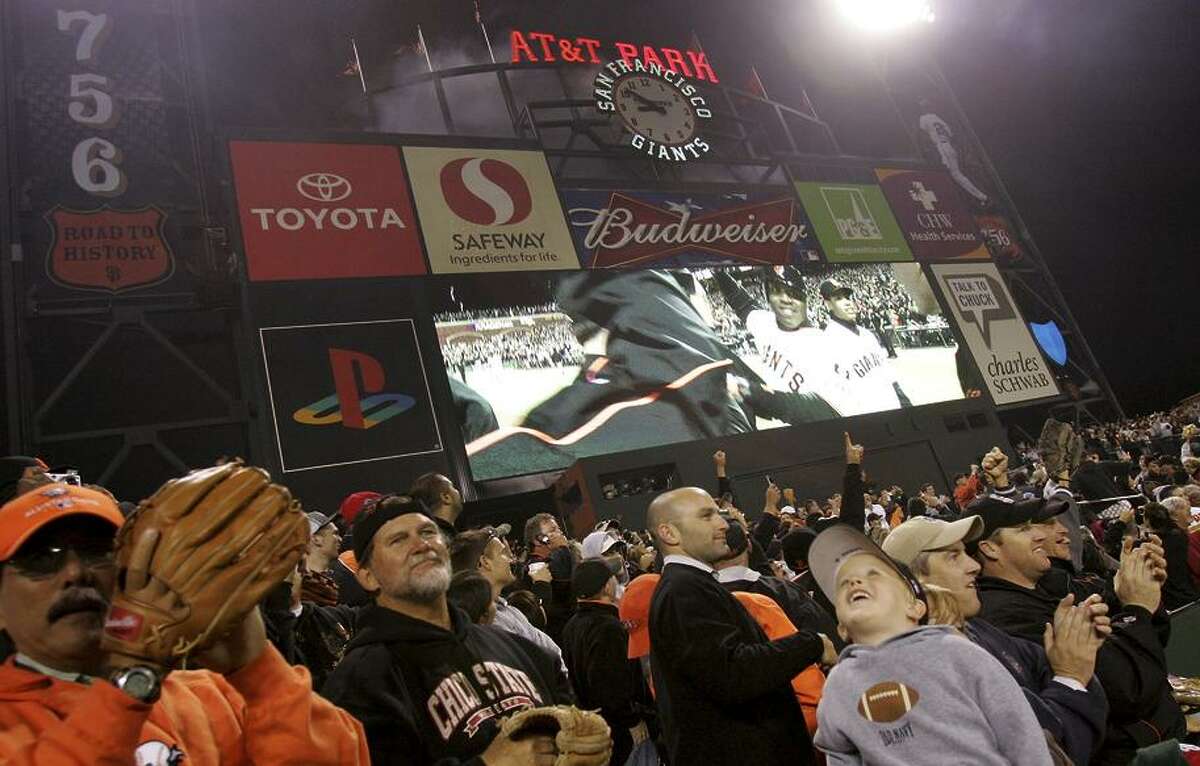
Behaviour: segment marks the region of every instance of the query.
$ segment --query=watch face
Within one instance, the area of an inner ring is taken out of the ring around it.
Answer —
[[[136,667],[128,670],[123,674],[120,680],[120,688],[127,694],[139,700],[149,700],[157,693],[158,679],[152,671],[142,668]]]
[[[629,130],[664,145],[671,146],[688,144],[696,134],[697,115],[688,100],[678,89],[656,77],[636,74],[620,78],[613,90],[613,99],[617,112]]]

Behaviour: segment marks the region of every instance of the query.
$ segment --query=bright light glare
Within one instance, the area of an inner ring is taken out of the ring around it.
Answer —
[[[886,32],[908,27],[920,22],[930,23],[935,19],[929,0],[837,0],[840,11],[849,21],[862,28],[875,32]]]

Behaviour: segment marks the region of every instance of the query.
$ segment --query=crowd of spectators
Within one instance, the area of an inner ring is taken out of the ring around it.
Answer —
[[[478,309],[438,312],[433,315],[434,321],[439,324],[476,322],[480,319],[503,319],[511,317],[532,316],[538,316],[557,313],[559,309],[556,303],[550,302],[543,304]]]
[[[113,535],[123,519],[112,496],[66,483],[29,457],[0,459],[0,608],[8,658],[0,668],[0,763],[98,763],[118,745],[145,764],[226,763],[214,753],[236,751],[259,763],[554,764],[553,737],[507,738],[499,730],[504,715],[525,707],[561,704],[599,711],[611,730],[613,764],[803,764],[816,763],[1127,764],[1155,752],[1186,762],[1188,681],[1168,677],[1165,654],[1173,614],[1200,598],[1200,469],[1179,451],[1190,443],[1195,413],[1173,413],[1081,430],[1088,443],[1078,463],[1062,463],[1027,446],[1011,457],[995,447],[941,491],[931,482],[881,486],[871,479],[864,448],[845,435],[843,483],[823,490],[768,485],[760,497],[737,496],[723,450],[713,455],[715,486],[674,488],[650,499],[642,530],[609,519],[569,537],[562,520],[545,511],[495,526],[465,526],[463,496],[447,477],[427,473],[397,493],[352,491],[332,514],[310,510],[308,551],[295,571],[260,603],[262,640],[238,662],[207,665],[209,671],[171,671],[151,698],[109,685],[93,639],[113,588]],[[44,493],[88,493],[102,509],[49,522],[15,521]]]
[[[478,368],[497,367],[524,369],[535,369],[579,366],[583,361],[583,352],[571,329],[570,321],[562,317],[539,322],[533,325],[523,325],[501,330],[463,334],[443,341],[442,348],[443,359],[448,368],[464,372]]]

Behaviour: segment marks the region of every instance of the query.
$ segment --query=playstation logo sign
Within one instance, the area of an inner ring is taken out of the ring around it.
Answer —
[[[413,407],[417,400],[404,394],[382,392],[385,380],[383,368],[379,361],[368,354],[340,348],[329,348],[328,353],[336,392],[297,410],[293,415],[294,420],[300,423],[319,426],[337,424],[354,429],[369,429]],[[359,378],[363,382],[360,389]]]
[[[285,472],[298,471],[440,452],[442,445],[415,328],[411,318],[332,324],[296,325],[259,329],[282,468]]]
[[[348,180],[339,175],[331,173],[320,172],[318,173],[310,173],[300,177],[296,184],[296,189],[300,194],[308,199],[319,202],[336,202],[348,198],[353,190]]]

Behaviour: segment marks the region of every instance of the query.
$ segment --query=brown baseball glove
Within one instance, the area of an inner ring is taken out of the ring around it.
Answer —
[[[1072,456],[1076,438],[1071,426],[1067,424],[1049,417],[1045,422],[1039,438],[1037,450],[1045,466],[1049,476],[1056,479],[1068,475],[1072,469]],[[1079,440],[1079,449],[1083,443]]]
[[[498,736],[516,739],[529,734],[540,734],[553,736],[558,751],[554,766],[607,766],[611,757],[612,743],[609,726],[599,714],[564,705],[528,709],[518,712],[504,721]]]
[[[237,626],[265,595],[293,569],[304,552],[308,536],[306,520],[287,488],[270,483],[270,476],[261,469],[244,466],[240,460],[193,472],[167,482],[132,514],[118,533],[116,544],[117,583],[103,633],[102,650],[116,657],[165,668],[180,667],[190,655],[205,650]]]

